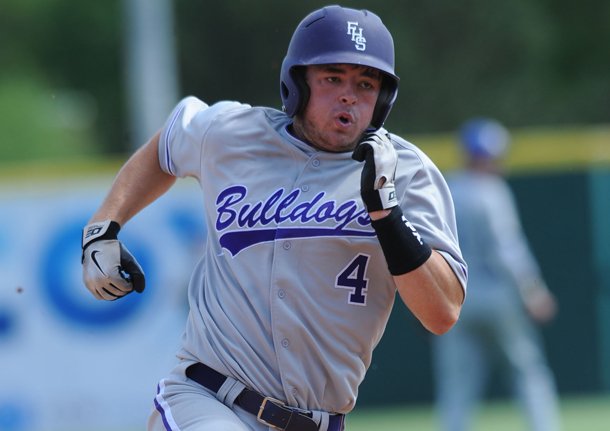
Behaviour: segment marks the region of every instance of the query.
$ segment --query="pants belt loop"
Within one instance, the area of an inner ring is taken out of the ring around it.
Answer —
[[[328,430],[329,422],[329,415],[327,412],[317,411],[312,411],[312,418],[318,425],[318,427],[319,431],[326,431]]]
[[[245,385],[239,381],[231,377],[227,377],[223,384],[221,386],[216,394],[217,399],[228,407],[232,408],[235,400],[245,387]]]

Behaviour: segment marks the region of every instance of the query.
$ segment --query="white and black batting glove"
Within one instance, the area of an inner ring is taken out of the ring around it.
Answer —
[[[82,248],[83,281],[88,289],[96,298],[111,301],[123,297],[134,290],[140,294],[145,288],[145,277],[141,267],[133,256],[117,238],[121,226],[116,222],[107,220],[102,222],[96,222],[88,225],[83,229]]]
[[[366,133],[354,150],[352,157],[355,161],[364,162],[361,178],[361,195],[368,212],[386,209],[390,209],[398,205],[394,183],[398,157],[393,145],[387,132],[383,128],[372,132]]]

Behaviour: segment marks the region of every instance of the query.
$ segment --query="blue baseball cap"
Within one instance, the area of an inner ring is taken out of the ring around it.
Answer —
[[[502,157],[507,151],[510,140],[510,135],[508,131],[502,124],[495,120],[486,118],[474,118],[465,122],[460,128],[459,137],[461,145],[470,158],[475,158],[496,159]]]

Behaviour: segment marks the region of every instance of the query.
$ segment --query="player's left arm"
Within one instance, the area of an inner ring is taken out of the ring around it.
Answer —
[[[422,252],[424,257],[409,264],[409,259],[404,259],[405,255],[397,250],[388,249],[399,245],[389,245],[385,240],[384,253],[387,259],[391,260],[399,259],[406,262],[401,264],[409,266],[390,268],[401,299],[427,330],[438,335],[445,333],[457,322],[464,299],[464,291],[461,284],[453,270],[443,256],[438,252],[428,248],[425,243],[420,245],[409,251],[415,251],[415,255]],[[391,211],[386,210],[369,213],[375,224],[390,216]],[[417,232],[408,227],[410,232],[404,232],[410,235]],[[398,258],[388,255],[391,253],[397,253]],[[396,235],[397,231],[390,234]]]
[[[457,322],[464,299],[464,291],[455,274],[441,254],[435,251],[424,264],[411,272],[394,277],[401,299],[424,326],[431,332],[438,335],[445,333]]]
[[[458,320],[464,298],[464,291],[461,284],[453,271],[443,256],[434,250],[429,259],[422,265],[411,272],[394,277],[401,298],[411,311],[430,332],[439,335],[448,331]]]
[[[364,163],[361,179],[361,196],[370,216],[390,272],[393,276],[401,298],[407,306],[426,328],[434,334],[446,333],[457,321],[464,298],[464,290],[453,269],[441,254],[430,247],[403,213],[398,203],[394,184],[397,161],[397,154],[386,131],[379,130],[365,136],[354,152],[353,158]]]

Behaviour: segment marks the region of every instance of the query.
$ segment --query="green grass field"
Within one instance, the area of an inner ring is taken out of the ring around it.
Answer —
[[[346,431],[440,431],[434,409],[431,405],[409,405],[403,407],[395,406],[384,408],[357,407],[347,418]],[[610,431],[610,395],[604,396],[563,397],[561,401],[561,431]],[[474,426],[470,431],[528,431],[527,426],[516,405],[509,401],[496,401],[483,404],[475,418]],[[124,430],[125,431],[143,431],[143,428]],[[88,431],[106,431],[108,430],[91,429]]]
[[[427,405],[421,406],[393,407],[384,409],[378,408],[358,408],[348,416],[346,431],[440,431],[438,425],[433,408]],[[610,396],[608,397],[591,397],[565,398],[561,401],[562,431],[610,431]],[[499,401],[483,405],[476,417],[473,431],[519,431],[528,429],[516,405],[507,401]]]

